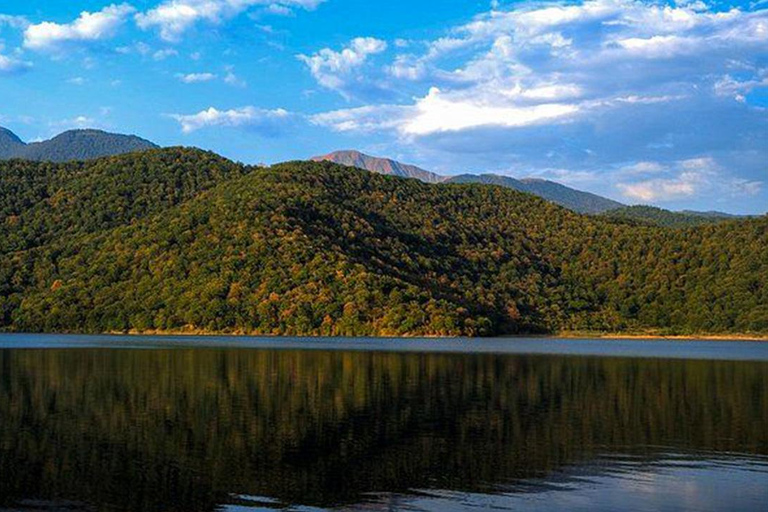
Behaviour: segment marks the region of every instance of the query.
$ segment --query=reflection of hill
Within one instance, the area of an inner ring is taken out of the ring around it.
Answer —
[[[536,477],[603,452],[625,452],[634,445],[638,456],[653,458],[656,445],[683,451],[713,450],[768,454],[768,366],[764,363],[708,362],[614,359],[230,350],[162,351],[76,350],[0,351],[0,497],[87,499],[95,505],[137,510],[211,510],[234,494],[278,497],[287,501],[323,505],[355,502],[367,491],[401,491],[416,487],[485,490],[497,483]]]

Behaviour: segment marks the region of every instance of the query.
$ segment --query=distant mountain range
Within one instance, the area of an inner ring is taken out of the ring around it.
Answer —
[[[49,140],[31,143],[26,143],[10,130],[0,127],[0,159],[4,160],[16,158],[28,160],[60,162],[75,160],[88,160],[101,157],[117,155],[137,151],[157,148],[158,146],[151,142],[136,136],[110,133],[92,129],[67,131]]]
[[[452,176],[439,175],[416,166],[401,163],[391,159],[370,156],[354,150],[343,150],[312,158],[313,161],[328,161],[342,165],[363,169],[381,174],[412,178],[429,183],[475,183],[500,186],[532,194],[579,213],[605,215],[616,220],[628,221],[676,228],[707,224],[741,217],[739,216],[715,211],[703,212],[689,211],[675,212],[655,207],[642,205],[628,206],[620,202],[591,193],[579,190],[548,180],[532,178],[515,179],[511,177],[494,174],[464,174]]]
[[[403,164],[390,159],[373,157],[356,151],[337,151],[326,155],[314,157],[312,161],[328,161],[347,166],[355,167],[387,175],[415,178],[428,183],[475,183],[495,185],[533,194],[577,212],[594,214],[624,207],[624,204],[590,193],[577,190],[551,181],[529,178],[520,180],[495,174],[464,174],[456,176],[443,176],[412,165]]]

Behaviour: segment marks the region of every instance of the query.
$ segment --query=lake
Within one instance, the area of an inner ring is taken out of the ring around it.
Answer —
[[[403,510],[428,511],[510,510],[523,511],[765,511],[768,500],[768,342],[502,339],[394,340],[0,335],[0,510],[229,511]]]

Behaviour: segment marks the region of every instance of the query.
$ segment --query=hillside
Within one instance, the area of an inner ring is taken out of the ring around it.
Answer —
[[[359,168],[380,174],[414,178],[427,183],[449,182],[454,183],[472,183],[491,184],[505,187],[535,195],[580,213],[601,213],[606,211],[623,207],[621,203],[590,193],[577,190],[551,181],[529,178],[520,180],[505,176],[493,174],[463,174],[455,176],[442,176],[412,165],[404,164],[390,159],[374,157],[355,151],[338,151],[326,155],[312,158],[312,161],[328,161],[347,166]]]
[[[155,144],[141,138],[131,135],[115,134],[93,129],[67,131],[49,140],[26,144],[12,132],[4,128],[0,128],[0,159],[20,159],[40,161],[63,162],[77,160],[88,160],[103,157],[156,148]]]
[[[414,178],[427,183],[437,183],[445,180],[447,178],[437,174],[427,171],[416,166],[401,163],[391,159],[374,157],[352,150],[345,150],[343,151],[337,151],[326,155],[314,157],[310,160],[319,162],[324,161],[328,161],[341,165],[363,169],[385,175],[389,175],[410,178]]]
[[[605,217],[618,220],[625,220],[672,228],[680,228],[696,226],[738,219],[738,216],[717,212],[703,212],[687,211],[675,212],[655,207],[642,205],[635,205],[607,211],[601,214]]]
[[[293,162],[262,169],[242,166],[203,151],[173,148],[73,164],[21,162],[0,163],[0,248],[0,326],[3,330],[84,332],[193,329],[210,332],[347,335],[457,334],[476,335],[580,329],[615,331],[652,328],[677,333],[768,331],[768,217],[683,230],[631,225],[579,215],[527,194],[499,187],[453,184],[430,184],[365,172],[329,163]]]

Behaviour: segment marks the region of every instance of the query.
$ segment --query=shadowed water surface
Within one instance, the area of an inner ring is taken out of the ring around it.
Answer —
[[[592,340],[372,340],[367,351],[363,340],[277,340],[221,338],[154,338],[0,335],[0,510],[139,510],[143,511],[266,510],[554,510],[765,510],[768,494],[768,344],[729,342],[660,342]]]

